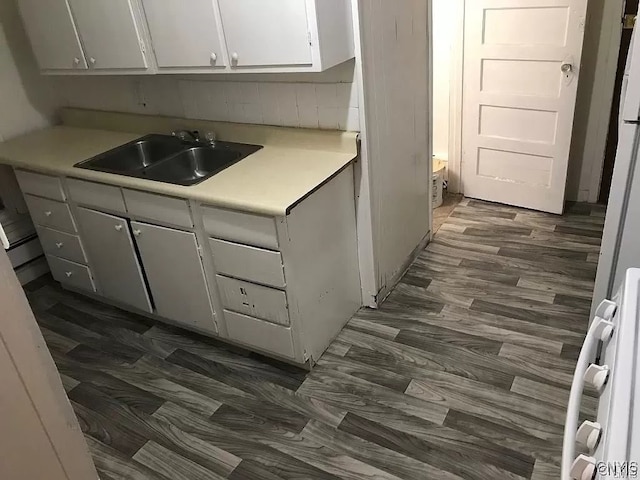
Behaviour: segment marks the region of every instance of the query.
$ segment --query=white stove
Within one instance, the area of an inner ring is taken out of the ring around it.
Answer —
[[[572,386],[565,428],[562,465],[562,480],[579,480],[633,478],[640,478],[640,268],[628,269],[621,287],[612,299],[603,301],[597,309],[580,354]],[[597,417],[577,425],[583,388],[586,382],[600,392]],[[576,455],[576,443],[589,453]]]

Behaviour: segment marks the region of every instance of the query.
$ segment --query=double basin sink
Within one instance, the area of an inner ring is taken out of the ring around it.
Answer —
[[[187,142],[174,136],[151,134],[79,163],[75,167],[134,177],[185,186],[195,185],[218,173],[259,150],[263,146],[225,142],[209,144],[196,141]]]

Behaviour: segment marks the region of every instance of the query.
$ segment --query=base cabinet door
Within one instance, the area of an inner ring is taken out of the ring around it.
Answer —
[[[80,227],[82,240],[90,261],[93,273],[98,282],[98,286],[102,295],[111,299],[147,312],[152,312],[150,300],[127,220],[122,218],[84,208],[78,208],[78,223]]]
[[[156,314],[186,326],[217,333],[211,301],[198,246],[194,233],[137,222],[131,222],[136,243],[138,247],[156,309]]]

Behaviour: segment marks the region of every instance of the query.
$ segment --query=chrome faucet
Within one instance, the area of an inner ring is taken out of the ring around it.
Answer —
[[[191,137],[192,141],[199,143],[204,143],[203,139],[201,138],[198,130],[177,130],[172,132],[172,135],[176,137],[185,142],[188,141],[188,137]],[[216,143],[216,134],[212,131],[208,131],[205,135],[205,139],[208,144],[213,147]]]
[[[194,141],[198,143],[202,142],[201,141],[200,137],[199,132],[198,130],[177,130],[172,132],[172,135],[178,138],[182,141],[187,141],[189,136]]]

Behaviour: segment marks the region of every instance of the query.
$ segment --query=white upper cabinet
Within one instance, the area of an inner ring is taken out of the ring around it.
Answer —
[[[123,74],[184,73],[270,73],[321,72],[354,57],[351,0],[18,0],[27,30],[42,70],[46,73]]]
[[[163,68],[218,68],[226,66],[218,24],[217,11],[214,0],[190,0],[187,7],[184,0],[142,0],[158,67]]]
[[[76,69],[81,70],[88,69],[82,49],[80,41],[67,0],[19,0],[18,5],[22,16],[26,31],[31,41],[33,50],[41,70],[71,70]]]
[[[311,65],[313,61],[311,42],[311,31],[309,27],[306,0],[218,0],[226,39],[228,52],[232,67],[246,67],[286,65]]]
[[[83,43],[89,69],[102,70],[125,69],[141,71],[147,69],[148,65],[145,57],[144,44],[139,25],[136,20],[136,13],[131,0],[68,0]]]

